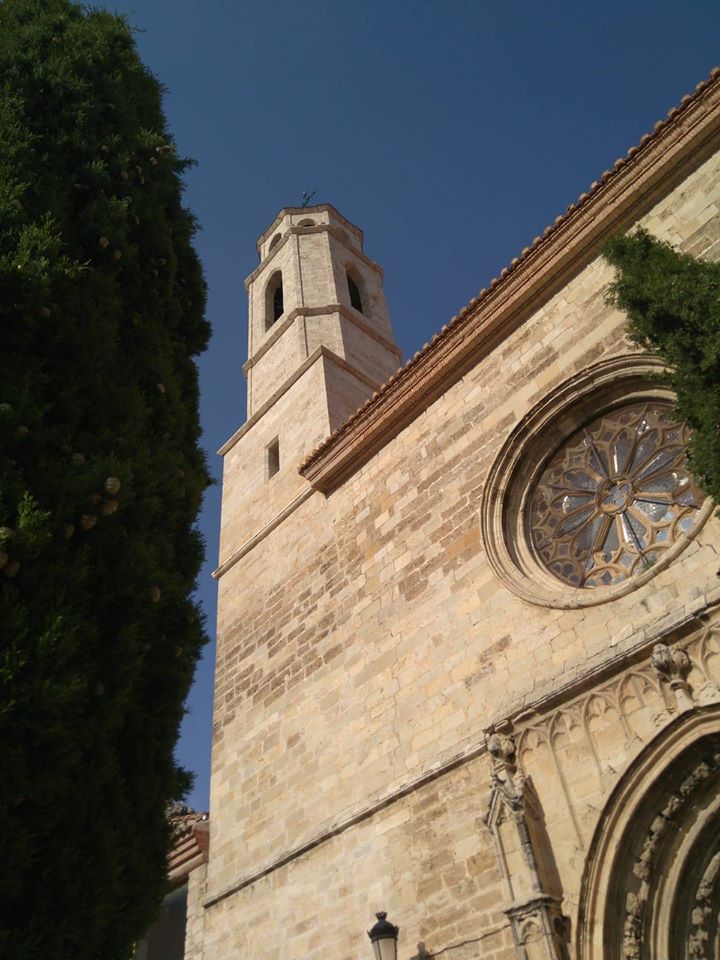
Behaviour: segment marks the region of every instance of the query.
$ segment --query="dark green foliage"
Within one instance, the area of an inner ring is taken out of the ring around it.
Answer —
[[[609,292],[609,301],[627,313],[631,338],[644,349],[660,357],[669,368],[668,379],[677,396],[677,412],[693,431],[690,448],[690,464],[698,482],[720,504],[720,265],[679,253],[641,229],[634,233],[612,238],[604,246],[603,255],[617,270],[617,277]]]
[[[205,637],[200,615],[190,597],[202,556],[202,541],[193,526],[208,477],[199,444],[198,391],[194,356],[206,345],[205,286],[191,240],[196,225],[181,203],[181,175],[188,162],[177,157],[165,127],[159,85],[139,61],[127,23],[104,12],[85,12],[68,0],[0,0],[0,316],[0,804],[3,832],[0,878],[0,957],[27,960],[128,960],[131,943],[151,920],[163,890],[168,837],[164,804],[188,787],[188,777],[172,759],[184,699]]]

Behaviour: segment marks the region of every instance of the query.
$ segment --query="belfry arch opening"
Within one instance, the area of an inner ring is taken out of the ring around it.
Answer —
[[[360,313],[364,313],[363,300],[359,283],[349,270],[346,273],[347,284],[350,302],[351,306]]]
[[[284,313],[284,300],[282,275],[281,271],[276,271],[271,277],[266,288],[265,309],[265,329],[269,330],[272,326]]]

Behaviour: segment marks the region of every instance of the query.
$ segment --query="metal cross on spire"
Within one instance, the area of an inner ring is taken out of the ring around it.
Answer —
[[[311,200],[317,191],[313,190],[310,194],[306,189],[302,195],[302,201],[301,205],[303,208],[308,206]]]

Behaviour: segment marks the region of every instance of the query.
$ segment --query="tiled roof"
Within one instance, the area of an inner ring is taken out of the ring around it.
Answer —
[[[654,147],[670,127],[682,122],[683,118],[711,89],[720,87],[720,66],[711,71],[707,80],[700,82],[693,93],[683,97],[680,105],[670,110],[666,118],[656,123],[652,133],[645,134],[638,145],[630,148],[625,157],[621,157],[573,203],[527,247],[463,308],[419,351],[382,386],[346,421],[339,427],[308,456],[299,469],[303,476],[346,435],[362,421],[369,419],[405,387],[414,375],[416,368],[421,362],[426,365],[432,355],[441,350],[446,341],[459,336],[491,294],[495,294],[521,270],[531,256],[533,257],[554,240],[556,234],[589,205],[598,201],[598,195],[604,193],[627,168],[639,163],[643,156]]]
[[[207,860],[209,848],[209,830],[208,813],[198,812],[183,804],[173,804],[168,807],[167,817],[171,827],[173,845],[168,858],[168,879],[173,883],[183,882],[191,871]]]

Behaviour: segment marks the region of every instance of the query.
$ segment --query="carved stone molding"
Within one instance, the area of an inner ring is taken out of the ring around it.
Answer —
[[[578,960],[718,960],[718,916],[720,897],[716,882],[720,867],[720,704],[676,712],[667,726],[640,752],[614,789],[600,814],[588,854],[580,893],[576,946]]]
[[[497,859],[509,905],[505,911],[510,921],[518,957],[523,960],[563,960],[567,957],[566,940],[566,925],[561,911],[562,898],[560,885],[539,802],[531,783],[517,765],[515,742],[511,734],[492,730],[487,733],[487,748],[492,764],[490,799],[485,821],[493,836]]]
[[[564,960],[568,957],[567,948],[567,934],[568,926],[567,919],[562,915],[560,902],[550,897],[541,896],[524,903],[508,908],[505,912],[510,920],[517,953],[521,960],[554,960],[559,957]]]
[[[599,795],[607,795],[617,781],[624,767],[657,733],[680,713],[695,707],[720,701],[720,623],[713,621],[679,644],[668,640],[655,646],[649,659],[631,666],[547,713],[526,715],[515,720],[516,762],[533,780],[542,797],[552,797],[555,808],[562,809],[578,850],[586,850],[596,819],[596,812],[577,796],[572,784],[578,765],[573,755],[580,751],[588,779],[594,779]]]
[[[493,767],[493,782],[508,781],[512,784],[512,778],[517,772],[515,743],[513,737],[503,733],[493,731],[487,734],[486,741],[487,750],[492,759]]]
[[[656,874],[661,872],[658,867],[658,855],[669,831],[691,801],[695,792],[712,776],[717,774],[720,764],[720,754],[714,754],[696,765],[683,780],[677,792],[666,795],[652,820],[646,833],[640,853],[635,859],[632,868],[632,873],[640,882],[636,889],[627,891],[625,899],[625,915],[622,945],[622,960],[643,960],[652,956],[646,945],[646,912],[653,899],[654,889],[660,879]]]
[[[720,852],[714,854],[704,872],[695,894],[695,906],[692,911],[691,918],[692,927],[688,937],[687,946],[687,955],[694,960],[710,960],[711,955],[715,957],[717,951],[713,950],[711,954],[710,929],[713,919],[717,922],[717,881],[720,870]]]
[[[679,711],[692,708],[693,704],[691,691],[687,681],[687,676],[690,671],[691,663],[687,653],[682,647],[672,648],[663,643],[659,643],[654,646],[651,657],[651,663],[661,680],[668,684],[675,697]]]
[[[338,485],[460,378],[468,368],[484,357],[595,257],[600,244],[609,235],[628,228],[639,215],[710,153],[720,133],[720,74],[719,70],[647,137],[574,204],[566,215],[561,217],[476,298],[336,432],[310,455],[300,470],[316,489],[327,491]]]

